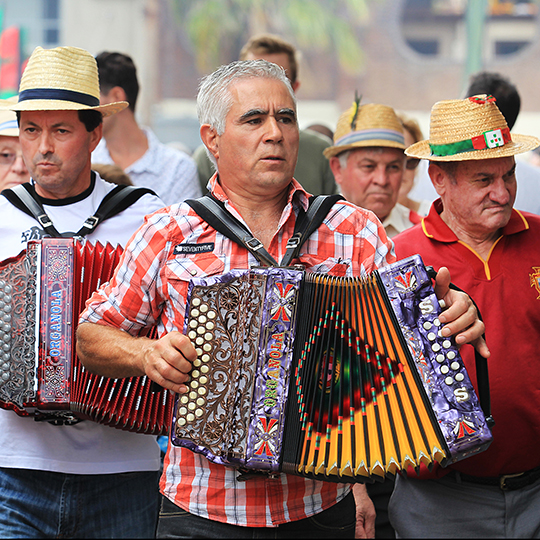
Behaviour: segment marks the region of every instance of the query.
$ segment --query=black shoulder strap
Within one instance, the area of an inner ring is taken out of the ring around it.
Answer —
[[[34,197],[32,190],[32,185],[29,183],[24,183],[2,191],[1,195],[5,196],[15,207],[36,219],[47,233],[54,238],[63,236],[57,231],[49,217],[46,213],[43,207]]]
[[[236,243],[245,247],[256,257],[258,261],[267,266],[278,266],[277,262],[267,251],[259,240],[254,237],[249,230],[226,209],[223,203],[208,193],[197,199],[190,199],[185,201],[196,213],[214,229]]]
[[[185,201],[199,216],[216,230],[233,241],[245,247],[263,264],[269,266],[278,266],[277,262],[265,249],[260,241],[254,237],[244,225],[227,211],[223,203],[209,193],[198,199],[190,199]],[[294,233],[287,243],[287,250],[279,266],[288,266],[297,255],[303,243],[320,225],[335,202],[343,197],[338,195],[310,197],[310,204],[307,213],[302,210],[297,220]]]
[[[75,236],[85,236],[94,230],[98,224],[107,219],[116,215],[129,207],[146,194],[157,195],[150,188],[138,187],[127,185],[118,185],[104,197],[95,213],[87,218],[82,227]]]
[[[337,201],[344,199],[341,195],[324,195],[314,196],[309,199],[309,206],[308,211],[299,216],[297,220],[293,236],[287,241],[286,252],[281,262],[281,266],[288,266],[298,255],[301,247],[313,232],[318,229],[321,224],[328,214],[330,210]]]
[[[104,197],[95,213],[87,218],[79,231],[73,236],[85,236],[93,231],[99,223],[121,212],[130,206],[145,194],[149,193],[155,195],[153,191],[147,188],[124,185],[118,185]],[[31,183],[26,183],[3,190],[0,194],[4,196],[16,207],[27,214],[35,218],[49,235],[53,237],[60,237],[65,236],[58,232],[41,204],[35,197]]]
[[[494,426],[495,422],[492,416],[491,411],[490,390],[488,368],[487,360],[480,355],[475,348],[475,364],[478,389],[478,396],[487,424],[490,428]],[[430,278],[435,279],[437,274],[433,267],[429,266],[426,270]],[[478,317],[482,322],[482,317],[479,309],[471,296],[471,300],[477,309]],[[464,292],[464,291],[452,283],[450,283],[449,287],[454,290]]]

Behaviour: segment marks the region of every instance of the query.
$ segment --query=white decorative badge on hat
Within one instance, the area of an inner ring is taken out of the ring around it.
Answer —
[[[488,148],[494,148],[499,147],[504,145],[504,141],[502,133],[500,129],[496,129],[494,130],[488,131],[484,133],[486,143]]]

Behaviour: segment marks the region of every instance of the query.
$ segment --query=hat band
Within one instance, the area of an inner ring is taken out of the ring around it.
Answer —
[[[77,103],[91,107],[96,107],[100,105],[99,99],[91,95],[70,90],[62,89],[56,89],[39,88],[21,91],[19,95],[19,102],[30,100],[44,99],[53,100],[68,101]]]
[[[18,129],[18,124],[17,120],[10,120],[0,124],[0,131],[3,131],[9,129]]]
[[[352,144],[356,142],[362,142],[372,140],[384,140],[401,144],[404,146],[404,138],[403,134],[397,131],[388,129],[365,129],[367,130],[353,131],[335,141],[334,145],[337,146]]]
[[[469,139],[441,145],[429,144],[431,151],[431,155],[441,157],[454,155],[477,150],[500,147],[507,143],[512,142],[509,127],[487,131],[480,135]]]

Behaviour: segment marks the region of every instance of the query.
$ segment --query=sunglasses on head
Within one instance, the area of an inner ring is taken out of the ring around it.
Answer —
[[[420,161],[420,159],[418,158],[413,158],[411,157],[406,159],[406,169],[411,170],[415,169],[418,165]]]

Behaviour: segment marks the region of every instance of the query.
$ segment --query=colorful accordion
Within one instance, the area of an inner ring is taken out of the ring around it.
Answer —
[[[351,482],[369,482],[424,463],[429,469],[436,461],[444,466],[486,449],[492,438],[486,419],[454,342],[439,333],[440,307],[420,256],[415,256],[384,268],[363,279],[311,274],[291,268],[258,268],[228,273],[222,276],[192,279],[189,290],[185,332],[196,345],[198,357],[192,369],[189,393],[177,396],[171,433],[172,443],[205,455],[210,460],[249,472],[285,472],[325,480]]]
[[[147,377],[112,379],[88,373],[75,355],[75,333],[79,315],[84,309],[85,302],[101,283],[110,280],[123,248],[78,241],[71,238],[46,238],[38,241],[29,241],[26,250],[17,256],[0,263],[0,313],[1,321],[0,338],[2,349],[0,368],[0,407],[13,410],[23,416],[32,415],[39,419],[68,424],[87,419],[129,431],[156,434],[167,434],[174,404],[174,395],[152,383]]]

